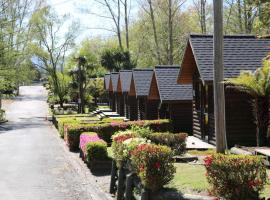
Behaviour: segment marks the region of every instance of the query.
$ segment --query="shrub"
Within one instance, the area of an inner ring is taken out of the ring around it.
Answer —
[[[175,168],[173,164],[173,153],[169,147],[165,146],[158,145],[152,144],[141,144],[134,149],[131,153],[131,160],[132,166],[140,179],[144,187],[145,187],[153,191],[156,191],[162,188],[166,184],[170,182],[173,178],[175,172]]]
[[[118,132],[117,134],[116,134],[112,136],[112,141],[113,139],[112,146],[113,156],[116,162],[117,166],[117,167],[121,167],[125,159],[124,152],[124,146],[123,142],[131,138],[135,138],[136,136],[136,134],[129,130],[125,131]]]
[[[77,119],[73,117],[68,117],[66,118],[61,118],[57,119],[58,129],[59,134],[61,138],[64,138],[64,126],[65,124],[69,124],[78,123]]]
[[[206,174],[208,182],[210,183],[211,187],[209,191],[210,194],[220,198],[232,200],[248,200],[259,199],[259,193],[263,188],[267,180],[266,169],[264,165],[261,157],[254,156],[214,154],[214,155],[209,156],[204,159],[207,172]]]
[[[164,132],[166,133],[153,133],[148,135],[147,138],[152,142],[156,144],[165,145],[171,147],[172,150],[174,150],[174,153],[178,155],[185,153],[186,149],[186,139],[188,135],[185,133],[171,134],[173,133]]]
[[[84,132],[96,132],[99,136],[99,137],[105,141],[109,144],[111,144],[111,138],[113,134],[119,131],[123,131],[130,128],[134,125],[141,126],[147,126],[151,127],[154,131],[158,130],[162,130],[169,126],[170,122],[167,120],[145,120],[145,121],[123,122],[115,121],[107,122],[103,122],[103,121],[95,123],[89,124],[82,124],[78,123],[68,124],[66,123],[64,126],[64,138],[66,142],[70,149],[71,150],[77,150],[79,147],[79,138],[81,133]],[[152,128],[155,127],[157,128]]]
[[[107,143],[104,140],[100,139],[99,140],[87,143],[86,146],[86,160],[88,163],[92,161],[99,160],[104,160],[108,159],[107,147]]]
[[[86,155],[86,145],[90,142],[95,142],[100,140],[100,139],[97,134],[98,133],[92,132],[85,132],[81,134],[80,137],[80,149],[82,153],[82,154],[83,161]]]
[[[146,138],[151,134],[154,132],[148,127],[144,127],[146,126],[141,127],[137,125],[132,125],[131,128],[132,131],[137,134],[141,137],[145,137]]]

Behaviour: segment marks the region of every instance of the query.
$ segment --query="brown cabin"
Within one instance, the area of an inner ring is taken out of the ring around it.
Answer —
[[[136,103],[137,109],[137,116],[135,120],[139,119],[140,120],[149,120],[158,119],[158,115],[157,108],[159,104],[158,100],[148,100],[148,97],[151,80],[153,73],[153,69],[134,69],[132,74],[130,88],[128,96],[134,100],[131,101],[137,101],[131,104],[135,105]],[[134,112],[131,109],[130,112]],[[136,112],[135,110],[134,113]]]
[[[193,135],[215,145],[214,103],[213,90],[213,36],[209,35],[190,35],[187,44],[178,78],[178,84],[192,84],[193,90],[193,98],[192,102],[193,114]],[[237,77],[242,70],[247,70],[254,71],[262,65],[262,61],[266,55],[270,52],[270,39],[259,39],[254,36],[237,35],[239,36],[224,36],[224,77],[227,78]],[[256,128],[250,103],[251,97],[246,94],[225,86],[225,105],[226,133],[227,143],[229,147],[236,145],[256,145]]]
[[[110,108],[112,107],[112,101],[111,103],[112,97],[110,95],[109,90],[110,78],[110,74],[105,74],[104,79],[104,89],[106,92],[106,96],[107,102]]]
[[[130,87],[132,74],[132,70],[120,70],[118,79],[117,90],[118,96],[123,99],[123,104],[119,105],[122,106],[120,109],[122,113],[120,114],[126,117],[127,119],[134,120],[136,119],[136,114],[137,113],[133,114],[135,112],[130,112],[130,109],[134,109],[134,108],[131,107],[134,105],[133,100],[131,95],[129,98],[128,94]],[[136,104],[135,106],[135,110],[136,110]],[[136,102],[136,99],[135,100]]]
[[[117,89],[117,85],[119,74],[118,72],[112,72],[110,76],[109,90],[109,94],[111,105],[111,109],[113,112],[117,112],[119,113],[120,102],[118,96]]]
[[[192,133],[192,84],[185,85],[181,85],[177,84],[177,78],[180,70],[180,66],[156,66],[152,77],[151,82],[148,99],[154,101],[158,101],[159,106],[157,108],[158,118],[163,119],[161,118],[171,119],[173,126],[175,132],[183,132]]]

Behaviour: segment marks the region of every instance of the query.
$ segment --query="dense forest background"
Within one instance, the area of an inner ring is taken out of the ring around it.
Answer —
[[[212,34],[213,30],[213,9],[211,0],[136,0],[94,0],[84,1],[83,6],[78,6],[77,11],[85,14],[85,20],[91,20],[91,16],[99,17],[101,21],[100,27],[93,27],[86,30],[90,32],[98,29],[106,32],[106,38],[102,35],[83,39],[79,42],[76,40],[83,28],[78,21],[74,21],[69,15],[58,16],[52,5],[43,0],[0,0],[0,92],[4,94],[14,90],[19,86],[45,77],[49,79],[56,95],[53,99],[64,100],[67,93],[77,93],[69,90],[71,84],[76,89],[76,82],[81,81],[76,78],[76,69],[79,65],[83,65],[84,75],[83,80],[84,86],[91,93],[102,93],[102,81],[97,81],[97,77],[102,77],[107,71],[117,71],[121,69],[142,68],[151,67],[158,64],[180,64],[189,33]],[[252,34],[262,37],[268,36],[270,29],[270,2],[266,0],[224,0],[224,34]],[[102,21],[106,21],[109,26],[103,26]],[[85,58],[84,62],[80,63],[78,58]],[[100,94],[91,94],[96,96]]]

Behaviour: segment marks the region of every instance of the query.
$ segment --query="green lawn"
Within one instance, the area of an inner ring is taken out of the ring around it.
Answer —
[[[203,194],[207,195],[207,191],[208,185],[205,175],[205,169],[203,165],[198,165],[181,163],[177,163],[175,164],[176,168],[176,173],[174,178],[170,184],[168,186],[176,189],[183,193]],[[264,197],[270,197],[270,181],[268,181],[263,192],[261,196]],[[270,170],[268,169],[267,168],[268,177],[270,177]]]

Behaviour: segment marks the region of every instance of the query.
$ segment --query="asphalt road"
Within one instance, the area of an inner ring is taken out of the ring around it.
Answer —
[[[20,88],[20,96],[12,103],[7,106],[7,113],[8,123],[0,125],[0,200],[100,200],[111,199],[108,195],[102,192],[95,182],[89,171],[79,158],[77,154],[71,153],[67,150],[63,141],[58,136],[55,129],[46,119],[47,111],[46,96],[46,92],[44,88],[40,86],[24,86]]]

